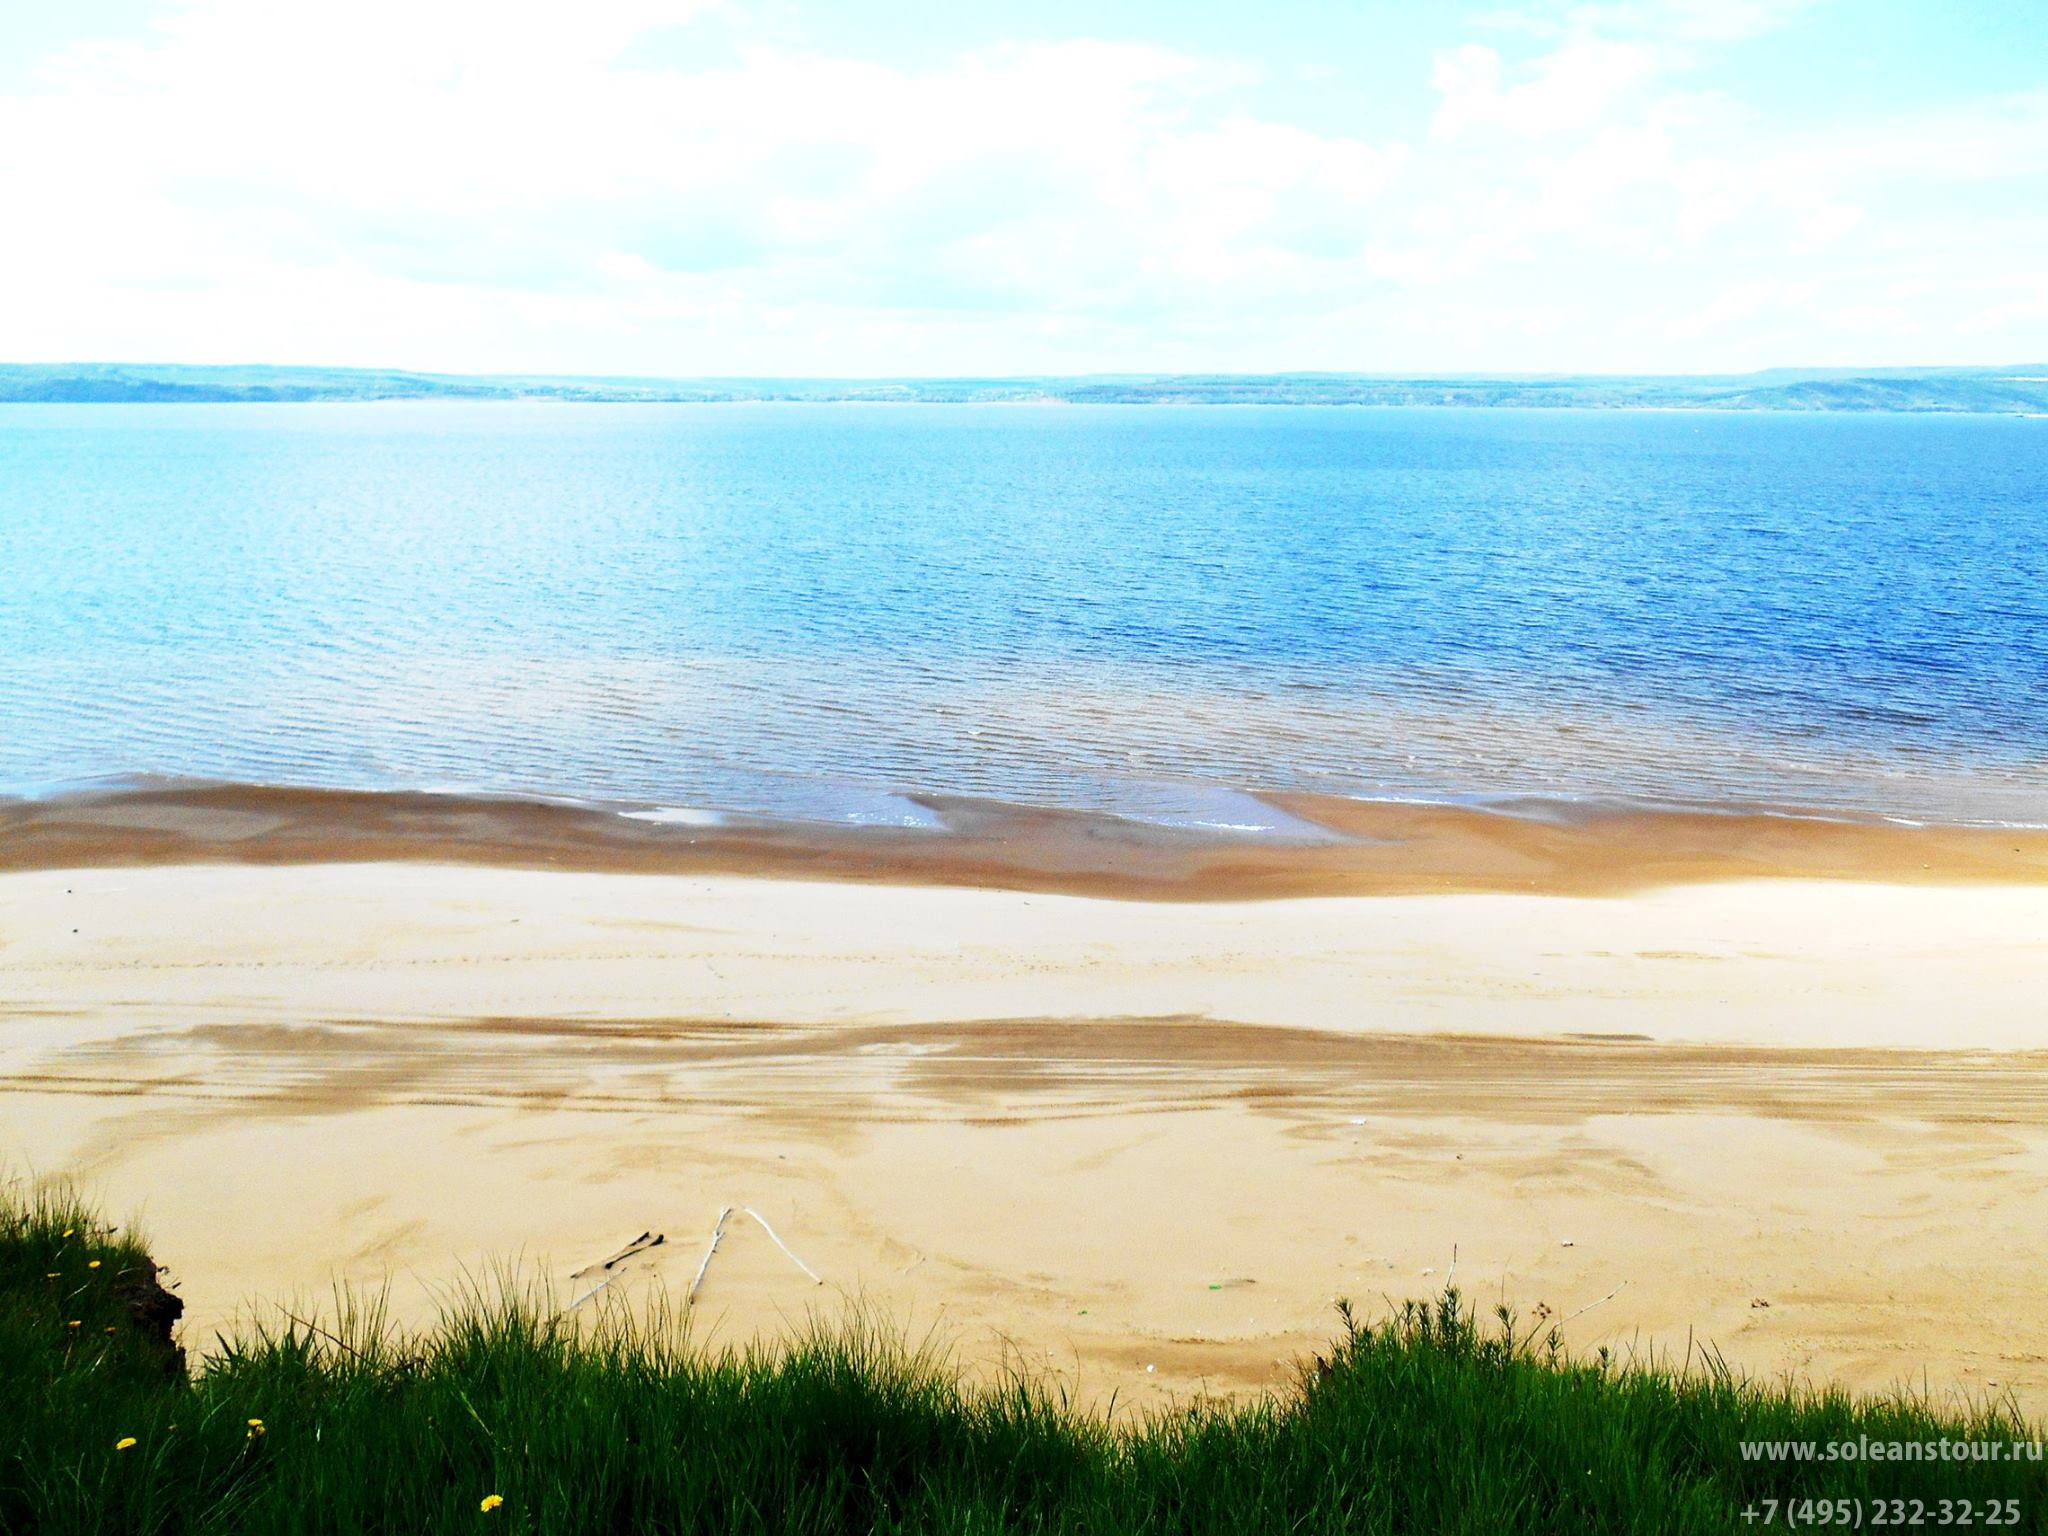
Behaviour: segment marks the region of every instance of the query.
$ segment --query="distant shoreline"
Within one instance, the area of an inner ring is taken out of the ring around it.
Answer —
[[[56,363],[0,365],[0,404],[328,403],[409,400],[673,404],[719,403],[1285,405],[1613,410],[1627,409],[2038,416],[2048,412],[2048,367],[2038,364],[1964,368],[1778,369],[1743,375],[1402,375],[1351,373],[1188,374],[841,379],[707,377],[670,379],[542,375],[460,375],[391,370],[264,366]]]

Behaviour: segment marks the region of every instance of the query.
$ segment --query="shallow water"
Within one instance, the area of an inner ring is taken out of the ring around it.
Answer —
[[[882,822],[923,819],[901,793],[931,789],[1255,829],[1276,814],[1234,791],[1267,788],[1451,799],[1546,796],[1845,810],[1941,820],[2048,820],[2048,421],[2003,418],[1314,408],[389,405],[0,407],[0,785],[18,791],[137,773],[366,788],[441,787]]]

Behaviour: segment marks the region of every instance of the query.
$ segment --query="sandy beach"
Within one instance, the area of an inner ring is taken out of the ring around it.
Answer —
[[[643,847],[607,867],[519,868],[517,859],[394,863],[374,838],[354,862],[245,855],[294,847],[273,823],[248,828],[239,857],[163,810],[126,806],[131,858],[59,859],[17,820],[0,880],[0,1155],[12,1169],[73,1174],[143,1226],[180,1283],[196,1342],[261,1302],[320,1302],[334,1281],[385,1285],[400,1318],[422,1318],[462,1275],[509,1259],[573,1297],[579,1272],[647,1229],[667,1236],[613,1290],[689,1284],[721,1206],[752,1207],[825,1283],[814,1286],[752,1220],[733,1223],[697,1299],[699,1334],[738,1343],[859,1303],[983,1370],[1012,1359],[1057,1374],[1091,1402],[1276,1386],[1332,1330],[1336,1297],[1372,1308],[1444,1285],[1561,1321],[1573,1344],[1685,1352],[1689,1336],[1752,1371],[2048,1401],[2041,1271],[2048,1258],[2048,898],[2038,837],[1874,830],[1846,878],[1813,872],[1853,843],[1675,882],[1643,876],[1643,844],[1598,871],[1411,889],[1228,900],[1190,890],[1186,848],[1088,849],[1107,872],[1066,882],[1034,842],[1000,889],[869,867],[829,880],[688,864],[680,834],[652,873]],[[1088,890],[1134,868],[1168,889],[1148,900]]]

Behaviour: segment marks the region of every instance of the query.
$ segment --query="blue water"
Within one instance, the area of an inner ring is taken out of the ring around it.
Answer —
[[[937,790],[1225,823],[1261,817],[1231,792],[1271,787],[1463,799],[1533,795],[1800,807],[1940,819],[2048,822],[2048,421],[2009,418],[1275,408],[389,405],[0,407],[0,786],[17,792],[131,773],[358,787],[444,787],[857,819],[916,819],[902,791]]]

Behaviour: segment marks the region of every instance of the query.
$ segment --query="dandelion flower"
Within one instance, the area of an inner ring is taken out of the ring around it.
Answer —
[[[60,1272],[46,1272],[45,1279],[54,1279],[60,1277]]]
[[[88,1262],[87,1269],[96,1269],[101,1267],[101,1261],[96,1259]]]
[[[480,1502],[480,1511],[486,1513],[492,1512],[501,1506],[504,1502],[503,1496],[495,1492],[484,1497]]]
[[[266,1433],[264,1422],[259,1418],[249,1418],[247,1422],[248,1427],[247,1438],[253,1439]]]
[[[128,1436],[118,1439],[114,1448],[118,1451],[124,1451],[138,1444],[136,1437]]]
[[[76,1329],[81,1327],[81,1320],[69,1320],[66,1325],[69,1328]]]
[[[63,1238],[67,1239],[74,1236],[75,1228],[66,1228],[62,1234]]]

